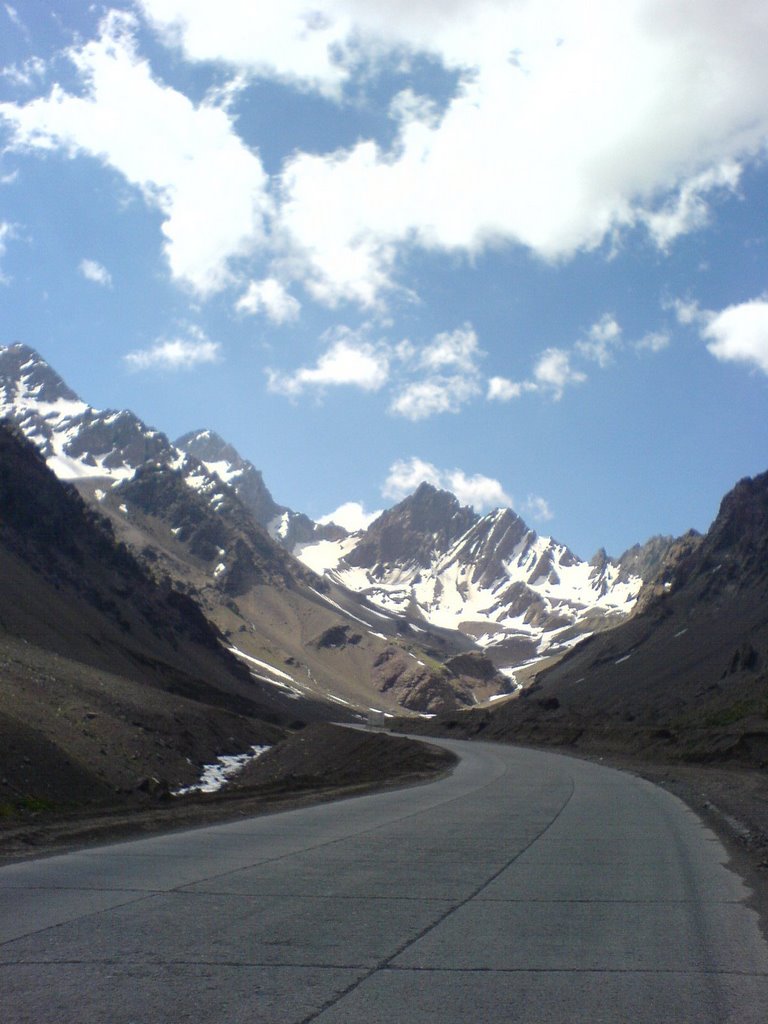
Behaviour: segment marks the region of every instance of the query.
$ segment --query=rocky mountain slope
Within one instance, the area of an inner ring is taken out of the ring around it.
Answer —
[[[553,538],[540,536],[510,509],[498,509],[482,517],[460,504],[453,495],[423,483],[416,492],[382,515],[361,535],[336,542],[316,542],[297,547],[296,553],[308,566],[364,596],[384,610],[406,614],[415,622],[457,630],[476,641],[497,664],[510,670],[565,651],[585,635],[617,624],[631,612],[645,580],[660,563],[672,539],[655,538],[643,547],[638,546],[614,562],[601,551],[587,564]]]
[[[660,573],[647,590],[641,611],[614,630],[584,640],[554,667],[538,674],[535,684],[521,698],[480,716],[469,715],[458,727],[496,737],[569,744],[581,749],[665,755],[690,760],[731,760],[765,767],[768,762],[768,473],[741,481],[723,499],[717,517],[704,537],[692,533],[681,539],[668,554]]]
[[[174,447],[198,460],[209,473],[213,474],[230,486],[258,524],[264,527],[273,539],[291,552],[297,544],[329,540],[336,541],[346,536],[346,531],[334,524],[322,525],[315,523],[306,516],[276,503],[265,484],[261,473],[215,432],[208,430],[198,430],[184,435],[176,440]]]
[[[601,550],[588,564],[552,538],[537,535],[510,509],[500,509],[481,517],[460,505],[454,496],[425,485],[394,508],[387,511],[360,536],[351,536],[335,525],[321,526],[274,501],[259,471],[213,431],[199,429],[173,442],[126,411],[97,411],[80,400],[34,350],[18,344],[0,350],[0,414],[11,417],[38,446],[59,477],[75,480],[88,499],[106,502],[118,533],[139,547],[135,522],[120,522],[120,511],[132,492],[146,517],[161,510],[147,506],[149,491],[167,506],[169,492],[175,489],[176,522],[170,525],[182,539],[189,531],[180,525],[179,509],[186,491],[194,491],[218,515],[219,525],[206,527],[208,557],[195,568],[213,575],[216,589],[237,587],[238,573],[256,580],[241,542],[237,547],[241,557],[232,562],[232,549],[224,545],[221,520],[232,516],[233,496],[239,501],[238,531],[245,515],[337,589],[361,595],[365,603],[399,621],[410,620],[416,628],[459,631],[512,677],[524,683],[529,664],[560,655],[586,634],[615,625],[631,612],[645,580],[653,575],[672,539],[656,538],[613,561]],[[199,562],[200,531],[187,547]],[[174,578],[181,583],[186,578],[177,557]],[[229,551],[229,560],[213,558],[214,549]],[[176,473],[175,483],[159,481]],[[281,562],[273,552],[266,560]],[[208,583],[197,582],[212,594]]]
[[[240,752],[254,744],[275,742],[291,719],[294,705],[258,682],[230,651],[194,602],[168,585],[158,585],[114,535],[107,521],[87,507],[74,490],[59,483],[35,448],[4,422],[0,427],[0,715],[0,803],[30,793],[49,800],[88,801],[114,798],[115,790],[131,790],[147,775],[161,775],[175,783],[194,781],[201,763],[214,761],[218,754]]]
[[[466,638],[441,629],[413,629],[403,615],[382,612],[360,596],[331,581],[322,581],[285,550],[291,539],[343,536],[339,528],[317,528],[307,518],[275,504],[256,469],[209,431],[188,435],[175,444],[128,412],[97,411],[78,398],[36,352],[19,344],[0,349],[0,409],[36,444],[49,465],[60,477],[71,480],[91,504],[110,519],[116,535],[130,546],[157,580],[167,579],[194,599],[222,632],[251,675],[297,703],[295,715],[303,718],[298,704],[319,699],[336,707],[337,713],[409,710],[425,713],[470,704],[509,689],[509,680],[495,672],[461,676],[445,665],[445,660],[474,646]]]

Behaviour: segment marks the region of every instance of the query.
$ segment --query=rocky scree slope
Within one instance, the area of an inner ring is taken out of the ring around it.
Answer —
[[[648,586],[640,612],[611,632],[593,636],[573,649],[558,665],[539,674],[534,685],[519,699],[484,715],[470,713],[453,727],[493,737],[566,744],[585,750],[611,750],[685,759],[768,766],[768,477],[767,473],[740,481],[723,499],[716,519],[704,537],[692,533],[683,538],[669,551],[657,578]]]

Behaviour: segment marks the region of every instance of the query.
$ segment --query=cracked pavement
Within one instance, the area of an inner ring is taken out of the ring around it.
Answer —
[[[0,872],[0,979],[4,1024],[173,1024],[184,1021],[223,1024],[323,1024],[496,1021],[544,1024],[610,1021],[762,1024],[768,1017],[768,951],[743,882],[726,865],[727,853],[711,831],[675,797],[648,782],[599,765],[539,751],[446,741],[463,759],[452,775],[436,783],[1,867]]]

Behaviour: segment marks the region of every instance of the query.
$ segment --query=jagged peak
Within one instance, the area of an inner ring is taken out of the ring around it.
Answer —
[[[37,390],[37,399],[43,398],[47,401],[65,400],[70,401],[80,401],[79,396],[65,383],[63,379],[35,349],[23,342],[17,342],[0,348],[0,388],[11,383],[22,384],[28,393]]]
[[[447,490],[439,488],[428,482],[423,480],[412,494],[403,499],[399,504],[402,505],[418,503],[438,501],[458,507],[462,507],[456,495]]]
[[[215,431],[208,429],[199,429],[185,433],[174,442],[176,447],[196,457],[202,461],[211,462],[226,461],[239,468],[250,465],[231,444],[224,439]]]

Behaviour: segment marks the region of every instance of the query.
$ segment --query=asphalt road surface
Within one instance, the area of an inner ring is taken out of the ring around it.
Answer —
[[[768,951],[742,881],[724,866],[727,854],[712,833],[674,797],[650,784],[607,768],[550,754],[490,745],[456,743],[463,760],[452,776],[434,784],[7,866],[0,870],[0,1020],[5,1024],[177,1024],[240,1024],[318,1022],[322,1024],[547,1022],[633,1024],[764,1024],[768,1019]]]

